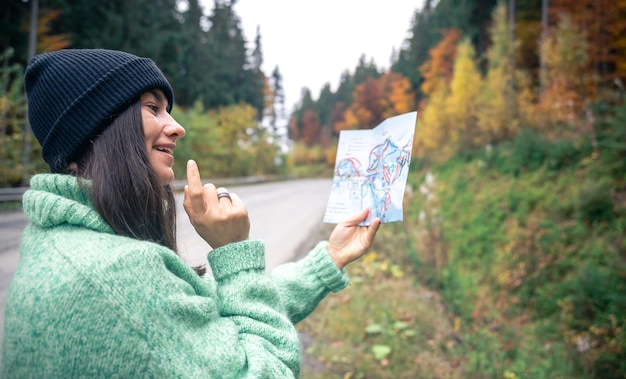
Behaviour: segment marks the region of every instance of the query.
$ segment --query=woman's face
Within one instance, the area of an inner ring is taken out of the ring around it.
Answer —
[[[173,181],[174,177],[173,167],[174,159],[173,153],[176,147],[176,141],[185,135],[185,129],[179,124],[174,119],[167,111],[168,100],[160,89],[153,89],[142,94],[140,98],[143,129],[145,137],[147,152],[152,168],[163,185],[169,184]]]

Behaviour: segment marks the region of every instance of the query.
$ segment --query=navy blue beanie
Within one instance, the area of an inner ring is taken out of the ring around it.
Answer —
[[[119,51],[100,49],[66,49],[37,55],[31,60],[25,75],[25,87],[28,99],[28,115],[31,127],[42,148],[43,157],[53,172],[64,172],[68,163],[80,157],[87,149],[90,141],[109,125],[116,115],[120,113],[138,99],[143,92],[159,87],[168,99],[168,113],[173,105],[173,91],[166,78],[152,60]]]

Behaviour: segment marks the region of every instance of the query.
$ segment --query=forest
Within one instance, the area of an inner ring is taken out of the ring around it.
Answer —
[[[361,57],[353,70],[341,73],[336,91],[329,84],[316,95],[305,89],[296,107],[287,114],[283,99],[280,66],[263,73],[262,35],[247,42],[231,1],[215,0],[212,9],[202,9],[197,0],[115,0],[95,3],[85,0],[40,0],[36,22],[32,22],[32,0],[0,3],[0,59],[0,187],[22,186],[33,173],[48,170],[39,156],[39,147],[28,131],[23,75],[28,58],[36,52],[66,48],[96,47],[120,49],[153,58],[173,84],[176,100],[173,114],[188,130],[177,151],[177,165],[192,157],[201,163],[203,176],[232,177],[275,174],[297,176],[332,175],[337,137],[342,130],[372,128],[390,116],[418,110],[404,221],[383,227],[374,250],[350,273],[355,279],[350,295],[332,299],[299,328],[317,338],[306,354],[314,354],[324,372],[304,371],[307,377],[367,378],[626,378],[626,103],[626,0],[425,0],[413,17],[406,39],[387,71]],[[404,305],[415,288],[428,289],[441,304],[441,313]],[[347,313],[369,315],[361,320],[350,319],[331,305],[337,302],[347,303]],[[279,143],[286,133],[291,147],[285,153]],[[288,120],[286,132],[280,129],[280,118]]]

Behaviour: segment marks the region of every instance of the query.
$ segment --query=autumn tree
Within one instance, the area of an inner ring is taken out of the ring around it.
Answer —
[[[39,16],[39,20],[37,26],[37,52],[51,51],[63,49],[71,45],[71,37],[68,33],[52,34],[51,24],[62,15],[60,10],[48,10]]]
[[[626,71],[619,69],[626,65],[625,47],[623,44],[625,40],[624,34],[626,30],[626,1],[620,0],[551,0],[550,17],[557,24],[563,14],[569,15],[571,22],[582,32],[587,36],[587,53],[589,61],[595,72],[609,83],[616,77],[626,74]]]
[[[303,126],[302,131],[302,140],[307,146],[311,146],[315,144],[319,141],[320,125],[319,115],[313,109],[309,109],[304,112],[302,119]]]
[[[378,80],[372,77],[368,77],[367,79],[356,87],[353,93],[353,101],[350,108],[358,121],[359,129],[370,129],[376,126],[382,121],[383,103],[383,94],[382,89]]]
[[[384,73],[378,80],[382,88],[383,96],[383,119],[384,119],[415,110],[415,95],[411,87],[409,79],[398,73]]]
[[[214,176],[247,176],[253,173],[251,169],[254,165],[255,158],[253,154],[255,144],[259,141],[251,138],[253,134],[257,129],[257,110],[249,104],[240,104],[219,108],[209,112],[209,117],[216,119],[217,137],[218,144],[215,148],[215,161],[211,168]]]
[[[413,154],[414,156],[422,158],[429,155],[433,159],[445,158],[449,154],[450,150],[444,151],[444,146],[449,134],[449,130],[450,122],[448,113],[446,111],[447,106],[446,101],[450,92],[448,84],[443,85],[439,85],[429,97],[427,103],[419,113],[417,120],[416,133],[414,137]],[[435,156],[430,154],[436,151],[441,152]]]
[[[451,122],[452,122],[449,142],[454,149],[458,148],[462,149],[475,147],[485,143],[486,137],[480,133],[478,128],[479,100],[482,89],[482,78],[475,61],[475,50],[469,39],[464,39],[459,45],[457,55],[454,64],[454,75],[450,84],[450,95],[447,101],[447,111],[450,115]]]
[[[541,83],[545,83],[545,90],[540,101],[541,108],[547,117],[548,124],[553,125],[565,121],[571,121],[580,117],[586,102],[592,98],[589,82],[592,78],[589,71],[588,46],[586,33],[578,28],[567,14],[563,14],[559,23],[540,44],[540,53],[546,66]]]
[[[517,133],[517,95],[513,86],[515,74],[510,64],[515,55],[515,44],[510,40],[511,26],[507,19],[507,9],[503,2],[493,11],[493,23],[490,29],[490,33],[492,44],[487,53],[488,70],[485,79],[484,87],[480,97],[480,111],[477,116],[479,126],[484,142],[497,142],[511,137]]]
[[[201,101],[196,101],[194,106],[182,111],[182,107],[174,107],[172,110],[172,115],[179,123],[185,127],[186,133],[185,137],[177,141],[176,155],[175,164],[176,168],[175,173],[186,173],[186,160],[193,159],[197,162],[202,177],[214,177],[218,176],[217,168],[215,164],[218,155],[221,148],[217,125],[217,118],[211,117],[209,113],[205,111]]]
[[[421,88],[423,94],[429,96],[435,92],[440,85],[447,85],[452,78],[454,61],[457,53],[457,47],[461,38],[461,34],[459,30],[455,29],[450,29],[442,32],[443,36],[442,40],[434,47],[429,51],[430,59],[421,65],[419,69],[423,77],[423,81]]]
[[[410,81],[399,73],[386,73],[377,78],[369,77],[356,87],[353,93],[353,101],[351,105],[344,113],[343,117],[336,121],[333,128],[337,131],[347,129],[370,129],[375,127],[387,118],[414,110],[415,106],[415,96],[412,91]]]
[[[447,99],[450,94],[450,81],[453,75],[453,68],[461,35],[458,30],[452,29],[443,32],[443,39],[429,51],[430,59],[420,66],[420,71],[424,78],[422,85],[422,92],[427,96],[420,105],[420,112],[417,123],[417,132],[414,138],[414,155],[424,157],[430,152],[438,150],[442,153],[442,148],[450,133],[450,119],[447,110]]]
[[[617,22],[609,26],[608,30],[612,37],[611,41],[611,45],[616,58],[615,63],[615,70],[614,77],[621,80],[622,82],[626,81],[626,4],[626,0],[615,0],[614,3],[617,8],[616,16]]]
[[[344,110],[342,114],[335,119],[334,124],[334,129],[337,134],[344,130],[352,130],[359,129],[360,124],[356,114],[354,110],[351,106],[350,108]]]

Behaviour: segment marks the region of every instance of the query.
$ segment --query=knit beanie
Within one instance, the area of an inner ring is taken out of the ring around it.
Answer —
[[[173,104],[173,91],[165,76],[151,59],[136,56],[125,52],[101,49],[66,49],[41,54],[32,58],[25,74],[25,85],[28,101],[28,115],[31,127],[42,148],[42,156],[53,172],[63,172],[69,162],[79,157],[86,151],[90,142],[106,128],[116,116],[138,99],[143,92],[160,87],[169,102],[167,110],[169,113]]]

